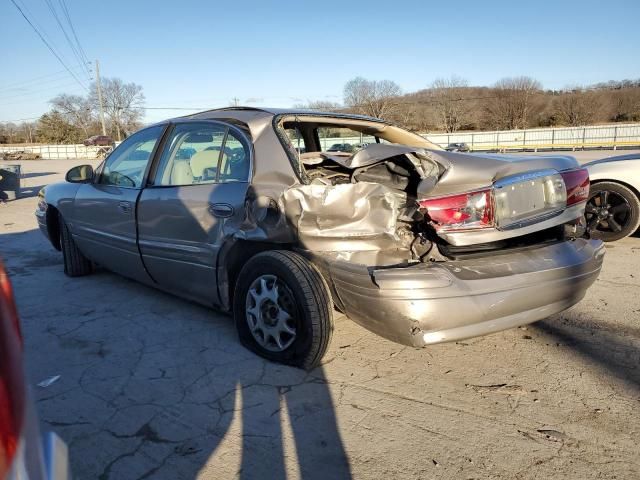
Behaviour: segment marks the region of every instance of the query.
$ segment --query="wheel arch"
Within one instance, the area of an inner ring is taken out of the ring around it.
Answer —
[[[228,311],[232,309],[235,286],[238,276],[243,266],[253,257],[259,253],[272,250],[293,250],[292,245],[268,242],[239,239],[229,239],[220,250],[218,257],[217,281],[218,289],[218,295],[222,309]]]
[[[52,205],[49,204],[47,207],[46,216],[46,224],[48,236],[51,243],[55,249],[59,251],[61,250],[60,237],[60,215],[58,209]]]
[[[591,181],[591,185],[595,185],[606,182],[619,184],[627,188],[632,191],[640,201],[640,190],[628,183],[617,179],[599,178]]]

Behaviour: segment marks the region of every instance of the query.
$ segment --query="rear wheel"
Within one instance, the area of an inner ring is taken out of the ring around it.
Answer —
[[[640,225],[640,201],[634,192],[625,186],[614,182],[600,182],[591,185],[589,199],[586,206],[585,213],[587,224],[593,238],[601,239],[605,242],[619,240],[635,232]]]
[[[64,263],[64,272],[67,276],[74,277],[87,275],[93,271],[93,265],[79,250],[62,216],[59,215],[60,244],[63,255]]]
[[[331,298],[325,281],[316,268],[301,255],[288,251],[270,251],[258,254],[250,259],[244,266],[239,275],[234,294],[234,319],[241,343],[247,348],[257,354],[272,361],[288,364],[309,370],[319,364],[328,347],[333,329],[333,312]]]

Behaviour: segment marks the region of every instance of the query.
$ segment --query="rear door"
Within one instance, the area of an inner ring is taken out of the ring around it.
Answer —
[[[150,164],[166,126],[162,125],[148,128],[140,131],[127,138],[105,161],[102,167],[98,170],[94,183],[80,185],[76,195],[71,219],[67,219],[77,244],[82,252],[93,261],[111,270],[136,280],[149,282],[149,278],[142,263],[136,242],[136,204]]]
[[[218,304],[217,279],[217,258],[227,222],[238,224],[244,217],[244,203],[250,179],[250,143],[244,133],[235,127],[221,122],[207,121],[177,123],[168,137],[149,186],[142,191],[138,206],[139,246],[145,266],[156,282],[168,290],[207,304]]]

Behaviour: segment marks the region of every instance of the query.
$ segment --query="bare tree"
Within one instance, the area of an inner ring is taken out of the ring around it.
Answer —
[[[339,103],[330,101],[322,100],[317,100],[313,101],[308,99],[307,103],[300,103],[294,104],[294,108],[307,109],[327,111],[335,111],[343,108]]]
[[[538,81],[530,77],[522,76],[521,77],[503,78],[496,83],[493,90],[494,98],[490,99],[486,107],[487,114],[489,122],[494,128],[505,129],[515,129],[526,128],[532,115],[533,99],[534,95],[540,92],[542,87]]]
[[[580,87],[573,87],[567,89],[557,97],[555,104],[558,117],[561,123],[571,126],[580,126],[589,124],[594,120],[596,113],[600,106],[600,102],[593,92],[586,91]]]
[[[379,118],[384,118],[390,115],[397,109],[398,103],[398,98],[402,93],[401,87],[391,80],[368,80],[362,77],[357,77],[345,83],[344,92],[344,104],[360,113]]]
[[[140,126],[140,121],[143,116],[144,112],[143,108],[145,99],[141,86],[134,83],[124,83],[120,78],[106,78],[102,80],[102,92],[104,108],[105,113],[111,124],[112,129],[116,129],[116,137],[119,142],[122,138],[122,131],[130,132],[136,129]],[[91,88],[90,99],[91,103],[96,111],[99,107],[96,84],[94,83]]]
[[[443,78],[439,78],[434,81],[431,87],[431,91],[433,99],[433,104],[436,111],[442,128],[447,132],[454,132],[460,129],[465,120],[466,115],[465,106],[463,103],[465,90],[468,86],[468,82],[464,79],[454,75],[447,79]]]
[[[94,117],[90,100],[88,98],[76,95],[64,94],[60,94],[50,101],[54,110],[59,112],[69,123],[83,131],[85,137],[89,137],[89,130],[91,129]]]

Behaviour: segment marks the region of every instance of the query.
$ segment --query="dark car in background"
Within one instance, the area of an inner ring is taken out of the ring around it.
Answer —
[[[468,152],[470,151],[470,147],[465,143],[450,143],[445,149],[446,151],[461,152]]]
[[[355,150],[354,145],[346,143],[338,143],[331,145],[331,147],[325,151],[329,152],[352,152]]]
[[[83,145],[88,146],[109,146],[113,145],[114,141],[110,136],[102,135],[95,135],[90,137],[83,141]]]
[[[45,434],[44,438],[40,436],[35,409],[25,377],[23,361],[23,344],[17,311],[7,273],[0,260],[0,479],[11,480],[68,480],[69,476],[67,447],[59,437],[52,433]]]

